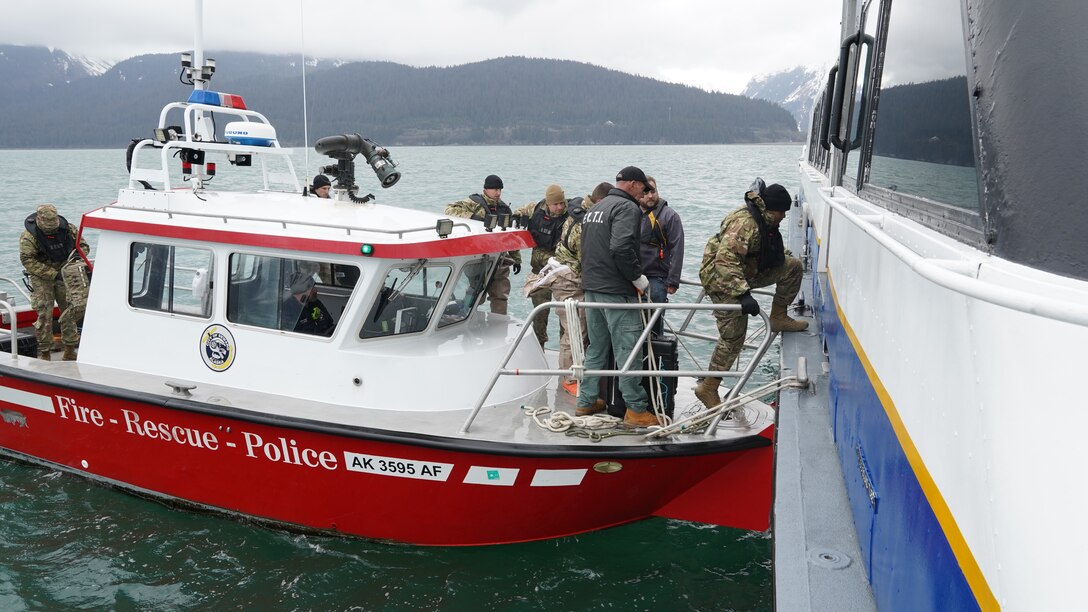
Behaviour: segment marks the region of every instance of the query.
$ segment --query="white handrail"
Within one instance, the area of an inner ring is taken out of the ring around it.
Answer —
[[[984,302],[1009,309],[1050,319],[1088,327],[1088,306],[1038,295],[1024,291],[996,285],[976,278],[965,276],[949,269],[946,260],[928,259],[916,253],[897,241],[882,229],[867,221],[833,198],[827,198],[829,206],[888,250],[921,277],[941,287]]]

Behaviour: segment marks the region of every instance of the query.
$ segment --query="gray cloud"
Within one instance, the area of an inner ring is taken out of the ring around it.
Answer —
[[[206,0],[204,36],[206,48],[290,54],[302,53],[322,58],[385,60],[412,65],[453,65],[511,55],[569,59],[717,91],[739,92],[753,75],[786,69],[798,65],[822,65],[835,56],[840,8],[835,0],[771,0],[760,3],[742,3],[735,0],[540,0],[407,0],[377,3],[342,0]],[[90,57],[118,60],[144,53],[181,51],[193,47],[193,3],[185,0],[111,0],[103,3],[80,0],[39,0],[33,3],[5,1],[0,23],[0,43],[43,45]]]

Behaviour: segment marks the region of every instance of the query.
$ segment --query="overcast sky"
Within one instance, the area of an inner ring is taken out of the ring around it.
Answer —
[[[840,0],[384,0],[205,0],[204,37],[206,49],[302,54],[330,59],[384,60],[416,66],[448,66],[511,55],[574,60],[714,91],[740,93],[751,77],[803,65],[821,67],[835,60],[840,16]],[[146,53],[181,51],[193,48],[193,0],[0,0],[0,43],[47,46],[78,55],[115,61]]]

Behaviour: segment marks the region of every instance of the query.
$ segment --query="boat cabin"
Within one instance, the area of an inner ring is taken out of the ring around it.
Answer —
[[[339,145],[356,142],[379,163],[392,161],[359,136],[336,137],[337,180],[331,200],[307,196],[297,183],[288,151],[280,147],[270,123],[235,96],[224,94],[218,100],[203,94],[200,101],[167,105],[153,138],[132,146],[129,188],[120,190],[117,202],[84,215],[82,226],[100,231],[80,351],[80,363],[165,376],[192,384],[208,383],[339,405],[383,409],[428,411],[469,409],[506,352],[520,324],[480,309],[489,279],[503,252],[533,246],[528,232],[476,221],[444,218],[438,202],[434,213],[379,205],[355,195],[353,152]],[[490,397],[496,404],[526,396],[544,384],[541,378],[505,377]],[[544,356],[534,343],[522,343],[513,361],[525,368],[545,368]],[[216,135],[214,125],[224,125],[226,134],[259,134],[256,138]],[[212,189],[210,185],[243,186],[247,177],[256,189]],[[182,113],[181,126],[168,127],[177,112]]]

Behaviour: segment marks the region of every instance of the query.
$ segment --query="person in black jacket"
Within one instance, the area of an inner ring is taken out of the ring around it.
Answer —
[[[296,280],[291,287],[289,296],[285,298],[281,307],[281,322],[280,329],[314,335],[330,336],[336,326],[332,316],[316,294],[316,286],[312,275],[305,275]]]
[[[583,217],[583,227],[581,259],[583,288],[586,303],[636,303],[649,286],[649,282],[643,273],[639,255],[641,213],[638,200],[649,188],[645,172],[630,165],[619,172],[613,189]],[[586,352],[585,369],[590,370],[605,369],[609,347],[617,361],[624,361],[632,351],[643,329],[641,314],[636,310],[608,310],[588,309],[586,315],[590,344]],[[660,424],[648,407],[648,396],[637,377],[620,377],[619,386],[628,408],[624,418],[625,424],[641,427]],[[598,377],[586,376],[579,388],[576,415],[584,416],[605,410],[604,402],[598,396]]]

